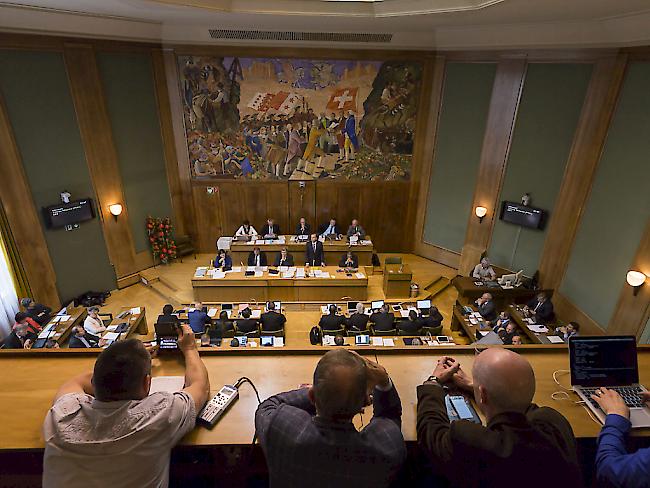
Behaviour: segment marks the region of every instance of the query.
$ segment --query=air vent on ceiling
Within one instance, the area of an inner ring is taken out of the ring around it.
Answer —
[[[209,29],[210,37],[214,39],[245,40],[260,40],[293,41],[330,42],[365,43],[389,43],[392,38],[392,34],[386,33],[344,33],[322,32],[298,32],[276,31],[244,30],[218,29]]]

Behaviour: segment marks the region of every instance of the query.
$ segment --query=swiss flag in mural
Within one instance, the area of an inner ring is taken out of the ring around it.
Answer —
[[[339,111],[356,110],[357,103],[356,98],[357,98],[358,88],[342,88],[334,91],[327,104],[327,109],[333,111]]]

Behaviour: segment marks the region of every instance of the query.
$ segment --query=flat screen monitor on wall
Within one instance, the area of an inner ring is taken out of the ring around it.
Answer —
[[[536,229],[542,229],[545,222],[545,211],[541,209],[523,205],[515,202],[503,201],[500,215],[500,219],[506,222],[525,227]]]
[[[75,224],[96,218],[92,199],[81,199],[67,203],[63,203],[47,207],[43,207],[43,212],[47,228],[61,228],[66,226]]]

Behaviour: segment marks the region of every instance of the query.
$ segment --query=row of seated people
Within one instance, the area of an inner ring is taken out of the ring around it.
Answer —
[[[212,267],[226,271],[232,269],[233,265],[232,258],[226,249],[220,249],[212,263]],[[267,255],[259,247],[255,246],[248,256],[247,261],[247,266],[270,266]],[[285,266],[291,267],[296,265],[293,255],[288,252],[287,248],[283,248],[276,255],[272,265],[276,267]],[[349,251],[342,255],[337,265],[342,268],[350,268],[354,269],[358,268],[358,256],[354,253]],[[322,244],[318,243],[320,245],[319,249],[319,253],[318,265],[324,265],[324,256],[322,250]],[[310,257],[306,257],[306,264],[314,260]]]
[[[389,309],[389,304],[383,304],[379,310],[370,315],[366,315],[363,303],[358,303],[355,310],[348,318],[338,314],[338,307],[333,304],[329,306],[327,315],[322,316],[318,324],[323,334],[330,335],[347,335],[351,336],[359,334],[384,335],[425,335],[429,333],[433,335],[439,335],[442,330],[442,322],[443,318],[437,307],[433,306],[425,313],[410,310],[408,318],[396,319],[394,315]]]
[[[483,318],[493,329],[499,336],[505,344],[513,344],[517,345],[522,343],[522,336],[510,314],[506,311],[497,312],[496,306],[490,293],[485,293],[475,301],[478,311]],[[530,318],[539,324],[549,324],[555,320],[555,315],[553,305],[551,301],[545,293],[538,293],[537,296],[530,300],[522,309],[522,315],[526,318]],[[559,327],[556,331],[562,337],[565,342],[571,337],[579,334],[580,325],[576,322],[570,322],[565,326]]]
[[[218,319],[212,320],[207,313],[207,308],[203,306],[201,302],[197,302],[188,314],[188,323],[193,332],[197,335],[201,335],[207,332],[211,338],[225,338],[244,335],[250,337],[260,337],[260,335],[273,335],[284,336],[284,326],[287,318],[280,311],[276,311],[276,306],[274,302],[266,302],[266,312],[260,315],[259,320],[252,317],[253,313],[251,309],[247,307],[240,311],[238,317],[230,318],[227,311],[221,311]],[[163,307],[163,313],[157,317],[157,324],[172,323],[179,328],[181,321],[175,313],[172,304],[168,304]]]
[[[270,486],[385,488],[390,486],[543,487],[562,485],[574,488],[584,486],[577,449],[577,441],[568,420],[554,408],[533,404],[536,388],[535,371],[524,356],[503,348],[488,348],[474,359],[471,371],[454,358],[444,356],[419,373],[422,381],[417,387],[417,409],[416,432],[421,464],[415,483],[401,483],[400,474],[406,475],[407,448],[402,431],[403,408],[396,382],[382,365],[345,348],[329,351],[320,358],[313,374],[313,384],[282,392],[274,392],[260,403],[250,421],[266,458]],[[150,393],[151,380],[159,366],[151,362],[150,351],[137,339],[118,341],[101,352],[93,369],[69,379],[60,387],[44,421],[43,487],[113,486],[169,486],[170,450],[195,427],[197,416],[210,396],[211,382],[191,328],[183,324],[178,336],[178,348],[184,357],[185,379],[182,391]],[[616,391],[601,387],[592,397],[608,416],[598,439],[595,472],[597,486],[647,487],[650,449],[644,448],[628,455],[626,442],[630,428],[630,411]],[[445,399],[450,390],[473,397],[486,421],[485,425],[465,420],[450,422]],[[361,430],[356,428],[352,419],[372,404],[372,415]],[[218,386],[229,379],[221,368],[212,368],[212,379]],[[243,373],[258,379],[254,365],[241,364]],[[642,400],[650,403],[650,394],[644,393]],[[434,479],[429,469],[434,468],[438,477]],[[532,459],[544,460],[537,465]]]
[[[269,218],[258,233],[248,220],[245,220],[235,233],[235,236],[239,236],[273,238],[280,236],[282,233],[279,224],[275,223],[274,219]],[[340,235],[342,234],[335,218],[331,218],[328,223],[324,223],[318,227],[318,234],[324,237],[331,235]],[[350,237],[356,236],[363,240],[366,235],[365,231],[357,219],[353,219],[348,228],[346,235]],[[299,222],[296,226],[295,231],[295,235],[312,235],[312,226],[306,222],[306,218],[300,218]]]

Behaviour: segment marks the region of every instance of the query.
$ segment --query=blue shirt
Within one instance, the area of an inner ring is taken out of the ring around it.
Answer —
[[[205,330],[205,324],[209,322],[209,318],[207,314],[200,310],[195,310],[188,313],[189,324],[194,333],[203,333]]]
[[[596,462],[598,486],[635,488],[650,487],[650,448],[643,448],[631,454],[626,453],[625,439],[631,427],[630,420],[616,414],[609,414],[601,431],[598,438],[598,447],[596,457]]]

